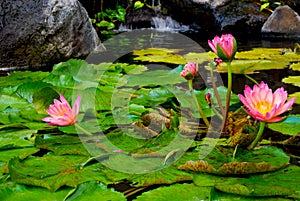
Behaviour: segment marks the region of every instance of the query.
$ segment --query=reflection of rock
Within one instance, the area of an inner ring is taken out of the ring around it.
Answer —
[[[42,1],[30,0],[15,0],[13,1],[5,1],[0,4],[0,67],[10,67],[43,66],[48,65],[72,58],[82,58],[86,56],[97,47],[100,43],[98,36],[93,28],[86,11],[77,0],[46,0]]]
[[[268,19],[264,24],[261,30],[264,35],[269,36],[291,37],[299,37],[300,39],[300,16],[288,6],[281,6],[277,8],[276,8],[269,18]]]

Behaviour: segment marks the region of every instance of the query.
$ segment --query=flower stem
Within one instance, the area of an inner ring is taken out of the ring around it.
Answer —
[[[225,113],[225,117],[223,121],[224,121],[223,126],[222,132],[223,131],[225,131],[226,123],[226,122],[228,115],[229,108],[231,95],[232,87],[232,75],[231,62],[227,62],[228,76],[228,84],[227,89],[228,87],[226,99]]]
[[[221,99],[217,90],[216,84],[214,78],[213,72],[213,68],[211,65],[210,70],[211,80],[214,92],[216,98],[221,111],[223,117],[225,117],[225,111],[222,104]]]
[[[257,144],[261,138],[264,130],[265,124],[265,122],[261,121],[260,120],[260,125],[256,138],[254,140],[248,147],[249,150],[253,149]]]
[[[244,74],[246,78],[247,78],[257,85],[259,85],[259,83],[254,79],[248,75],[246,74]]]
[[[227,89],[228,88],[226,100],[226,112],[228,113],[230,101],[231,96],[232,84],[232,74],[231,63],[229,62],[227,63],[228,75],[228,85]]]
[[[192,80],[188,80],[189,89],[192,97],[194,101],[195,102],[201,116],[204,122],[207,127],[208,129],[210,125],[210,124],[202,109],[199,104],[196,96],[194,92],[193,85],[193,84]]]
[[[87,135],[93,135],[93,134],[85,129],[78,124],[76,123],[74,124],[77,129],[81,131]]]

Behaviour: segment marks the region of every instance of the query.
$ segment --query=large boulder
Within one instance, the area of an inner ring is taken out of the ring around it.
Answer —
[[[17,67],[36,67],[47,66],[72,58],[83,58],[96,49],[100,50],[102,48],[101,43],[91,23],[86,11],[77,0],[3,0],[0,5],[0,67],[10,68]]]
[[[261,31],[265,37],[281,37],[296,38],[300,38],[300,16],[292,9],[288,6],[278,6],[274,11],[268,19],[264,24]]]

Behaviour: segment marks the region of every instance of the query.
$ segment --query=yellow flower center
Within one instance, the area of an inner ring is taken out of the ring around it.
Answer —
[[[271,103],[266,101],[261,101],[263,102],[257,102],[254,106],[260,113],[264,115],[268,112],[270,112],[272,108],[272,104]]]

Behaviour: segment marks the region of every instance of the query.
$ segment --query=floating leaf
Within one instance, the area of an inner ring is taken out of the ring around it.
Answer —
[[[36,72],[26,71],[20,72],[22,71],[17,71],[10,73],[8,76],[4,77],[5,76],[0,77],[0,85],[3,91],[5,91],[10,94],[12,94],[19,86],[19,85],[23,84],[27,82],[32,82],[39,81],[48,76],[49,74],[49,72],[42,72],[38,71]]]
[[[275,123],[272,123],[268,124],[268,128],[273,129],[271,130],[277,131],[283,134],[287,134],[295,136],[296,135],[299,133],[300,133],[300,123],[299,125],[300,119],[300,115],[290,115],[283,121]]]
[[[38,132],[35,130],[13,130],[11,131],[6,131],[0,132],[0,150],[5,149],[20,148],[29,147],[33,147],[34,145],[32,141],[30,141],[32,135]]]
[[[297,97],[296,98],[296,99],[294,103],[299,104],[300,104],[300,92],[296,92],[292,94],[289,94],[289,98]]]
[[[204,159],[200,160],[189,160],[185,162],[185,164],[179,166],[178,169],[198,172],[211,173],[223,175],[238,175],[258,173],[268,172],[276,170],[281,168],[287,165],[289,161],[289,157],[281,150],[277,148],[273,147],[264,147],[251,151],[246,150],[242,149],[238,149],[237,153],[234,160],[232,159],[233,153],[233,149],[219,147],[215,147]],[[202,154],[200,151],[200,156]]]
[[[253,48],[252,50],[248,51],[237,52],[235,56],[236,59],[241,60],[249,59],[251,60],[255,60],[259,59],[260,60],[264,60],[291,61],[300,61],[299,55],[296,54],[291,51],[285,51],[281,48]]]
[[[249,74],[261,71],[262,70],[281,69],[282,69],[286,68],[289,64],[289,62],[287,61],[266,60],[265,60],[233,60],[231,64],[232,68],[232,73],[239,74]],[[226,73],[227,71],[227,64],[225,63],[221,63],[219,68],[217,68],[217,71],[222,73]]]
[[[87,161],[88,157],[84,156],[71,155],[63,156],[46,155],[42,157],[31,157],[21,162],[18,158],[11,159],[8,166],[12,181],[17,183],[43,187],[48,189],[52,191],[56,191],[63,186],[76,187],[77,185],[86,181],[96,180],[103,181],[108,181],[105,177],[98,169],[102,167],[100,163],[80,168],[81,164]]]
[[[66,196],[71,189],[66,189],[60,190],[56,192],[52,192],[48,190],[40,188],[34,187],[30,187],[28,186],[11,183],[7,183],[0,185],[0,196],[3,201],[13,200],[14,201],[22,201],[26,200],[35,201],[63,201]]]
[[[31,147],[29,148],[15,149],[1,150],[0,152],[1,156],[0,161],[0,168],[8,163],[11,158],[17,157],[21,159],[24,159],[29,156],[36,153],[40,150],[39,148]],[[4,172],[8,173],[8,170],[6,170],[2,169],[2,172]]]
[[[181,201],[186,200],[193,201],[206,200],[210,200],[210,195],[212,188],[210,187],[198,187],[192,184],[177,184],[167,187],[162,187],[146,192],[141,195],[137,197],[136,201],[150,201],[148,200],[157,201]]]
[[[179,64],[183,64],[187,62],[183,57],[175,53],[179,51],[178,49],[174,49],[158,48],[149,48],[147,49],[139,50],[135,50],[133,51],[133,55],[138,57],[134,57],[134,60],[153,62],[160,63]]]
[[[281,81],[288,84],[292,84],[292,85],[300,87],[300,76],[290,76],[286,78],[281,79],[283,80]]]
[[[48,83],[40,81],[35,81],[37,82],[28,82],[23,84],[19,86],[16,92],[16,94],[23,98],[24,98],[30,103],[32,103],[33,99],[32,97],[35,91],[39,90],[39,89],[47,87],[51,87],[52,86]]]
[[[147,71],[141,74],[137,75],[132,75],[128,77],[128,84],[127,82],[126,86],[154,86],[161,85],[159,86],[175,84],[185,82],[185,79],[178,75],[174,75],[170,74],[171,72],[172,71],[164,70],[155,70],[151,71]]]
[[[299,180],[296,175],[300,175],[300,168],[296,166],[288,166],[287,168],[277,171],[277,172],[259,175],[254,175],[247,178],[231,178],[225,177],[216,179],[216,183],[215,187],[219,190],[224,192],[247,196],[273,196],[290,197],[300,199],[300,194],[298,186]]]
[[[118,192],[113,189],[109,189],[103,184],[96,181],[90,181],[79,184],[74,191],[65,198],[65,201],[72,201],[93,200],[97,200],[101,199],[102,200],[121,201],[126,201],[125,197],[122,193]]]
[[[300,62],[298,63],[294,63],[290,65],[290,68],[295,71],[300,71]]]
[[[59,95],[58,92],[51,87],[45,87],[35,91],[32,97],[33,99],[33,103],[37,111],[38,112],[42,114],[47,114],[46,111],[49,107],[49,105],[53,104],[53,100],[56,99],[60,100],[59,99]]]
[[[196,63],[200,63],[205,62],[213,61],[213,59],[217,56],[212,52],[211,51],[209,52],[197,53],[191,52],[185,55],[184,54],[184,58],[188,61],[191,61]]]
[[[191,173],[185,174],[188,172],[183,172],[179,170],[178,170],[174,167],[171,166],[167,168],[145,174],[141,174],[130,177],[130,181],[137,182],[135,186],[149,186],[157,184],[172,184],[184,181],[186,182],[188,181],[192,181],[193,177]]]
[[[79,136],[69,136],[71,135],[65,136],[66,135],[62,136],[45,136],[45,138],[40,137],[42,136],[37,136],[35,139],[35,145],[39,148],[45,149],[46,150],[53,151],[55,155],[78,155],[89,156],[89,154],[78,137]]]

